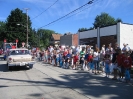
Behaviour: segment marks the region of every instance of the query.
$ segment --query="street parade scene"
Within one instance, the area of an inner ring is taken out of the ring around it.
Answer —
[[[0,0],[0,6],[1,10],[0,17],[0,99],[133,99],[133,10],[133,0]]]
[[[93,73],[94,75],[104,73],[106,77],[108,77],[113,74],[113,76],[112,80],[117,80],[124,81],[128,83],[130,82],[130,74],[133,73],[133,70],[130,69],[133,68],[133,52],[128,45],[124,43],[123,46],[123,48],[120,48],[117,43],[116,43],[114,47],[110,46],[112,45],[110,43],[106,49],[105,45],[102,46],[102,49],[100,49],[96,46],[97,47],[90,46],[92,45],[87,45],[83,47],[79,45],[79,46],[72,47],[66,46],[58,46],[56,47],[50,46],[46,49],[44,50],[40,50],[32,49],[32,56],[36,57],[37,61],[41,61],[47,64],[51,64],[53,66],[57,66],[64,69],[71,69],[76,70],[80,69],[82,70],[86,70]]]

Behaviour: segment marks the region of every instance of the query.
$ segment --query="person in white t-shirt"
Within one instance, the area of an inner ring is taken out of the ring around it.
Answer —
[[[127,51],[131,51],[130,47],[127,43],[127,47],[126,45],[127,48]]]
[[[74,53],[80,53],[81,49],[80,51],[80,46],[77,46],[75,49],[76,52]]]
[[[111,45],[112,44],[109,44],[105,52],[106,52],[106,54],[110,55],[110,59],[112,60],[113,54],[113,49]]]
[[[91,47],[92,46],[88,45],[86,50],[88,53],[89,55],[91,52]]]
[[[128,44],[123,43],[122,53],[123,52],[124,53],[131,50],[130,49],[130,48]]]
[[[54,49],[53,46],[49,46],[51,47],[49,49],[50,53],[52,53]]]
[[[105,52],[105,45],[103,45],[100,52],[100,57],[101,65],[104,66],[104,62]]]
[[[100,73],[99,72],[99,55],[100,57],[99,52],[99,48],[96,48],[93,54],[93,65],[94,63],[95,74]],[[97,70],[97,73],[96,72]]]

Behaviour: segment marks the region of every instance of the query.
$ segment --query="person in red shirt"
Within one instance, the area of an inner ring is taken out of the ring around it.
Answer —
[[[125,55],[122,60],[122,64],[124,68],[124,72],[127,70],[130,71],[132,63],[132,58],[131,60],[130,53],[129,52],[125,52]],[[122,71],[122,76],[124,76],[124,74]]]
[[[92,69],[92,73],[94,73],[94,69],[93,60],[93,56],[91,52],[88,56],[88,59],[87,59],[90,69],[91,71]]]
[[[122,65],[123,65],[125,69],[130,69],[132,64],[132,60],[130,56],[130,54],[131,53],[127,52],[125,53],[125,57],[123,57],[122,61]]]
[[[14,45],[10,46],[13,48],[11,49],[16,49],[16,46]]]
[[[64,48],[63,56],[65,60],[66,55],[68,54],[68,50]]]
[[[118,71],[119,77],[120,80],[122,76],[122,72],[121,71],[123,67],[122,66],[122,60],[124,56],[121,52],[121,49],[118,49],[118,55],[116,57],[117,66],[119,73]]]
[[[74,61],[73,69],[76,69],[77,67],[77,63],[79,59],[78,53],[75,54],[73,60],[74,58],[73,63]]]

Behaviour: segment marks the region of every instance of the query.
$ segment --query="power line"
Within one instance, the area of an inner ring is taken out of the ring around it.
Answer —
[[[93,5],[90,6],[85,8],[69,16],[64,19],[65,20],[81,12],[91,7],[91,6],[95,6]],[[99,0],[98,0],[94,3],[96,4],[100,2]],[[64,21],[62,20],[61,20],[59,21]]]
[[[87,3],[76,9],[65,15],[61,17],[56,20],[49,23],[48,24],[41,27],[39,28],[45,27],[60,20],[66,17],[75,12],[88,5],[88,4],[92,4],[94,0],[92,0]]]
[[[49,9],[59,1],[60,0],[56,0],[55,2],[42,12],[38,15],[31,19],[32,20],[38,17]]]

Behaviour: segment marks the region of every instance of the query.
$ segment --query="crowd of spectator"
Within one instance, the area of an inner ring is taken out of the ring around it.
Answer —
[[[113,80],[118,80],[128,82],[126,83],[130,82],[130,75],[132,72],[131,70],[133,62],[133,52],[128,45],[128,44],[123,43],[123,48],[120,48],[118,44],[116,43],[114,47],[111,46],[111,44],[108,44],[107,48],[105,45],[103,45],[100,50],[97,46],[86,45],[72,46],[60,46],[56,47],[50,46],[46,49],[41,51],[40,50],[32,51],[33,52],[33,56],[37,57],[38,60],[50,64],[54,66],[58,66],[64,69],[70,69],[77,70],[75,69],[87,70],[90,72],[94,73],[96,75],[101,73],[105,73],[107,78],[108,76],[109,78],[110,74],[113,74]]]

